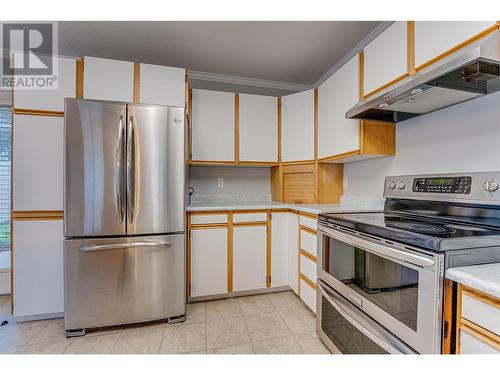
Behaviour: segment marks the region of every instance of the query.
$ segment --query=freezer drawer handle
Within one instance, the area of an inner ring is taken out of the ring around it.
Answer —
[[[162,246],[167,247],[171,247],[172,245],[171,243],[163,242],[132,242],[134,243],[110,244],[87,246],[79,248],[79,252],[91,252],[105,250],[121,249],[125,249],[137,247],[157,247]]]

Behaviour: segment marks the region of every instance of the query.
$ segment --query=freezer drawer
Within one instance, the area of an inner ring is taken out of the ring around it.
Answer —
[[[64,247],[65,301],[65,330],[74,330],[148,321],[185,315],[186,308],[185,275],[185,238],[183,233],[169,236],[157,236],[97,239],[65,240]]]

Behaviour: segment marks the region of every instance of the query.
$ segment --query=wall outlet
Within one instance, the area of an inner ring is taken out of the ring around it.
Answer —
[[[218,188],[223,188],[224,184],[224,179],[222,178],[218,178],[217,182],[218,184]]]
[[[348,177],[343,177],[343,187],[344,189],[348,188]]]

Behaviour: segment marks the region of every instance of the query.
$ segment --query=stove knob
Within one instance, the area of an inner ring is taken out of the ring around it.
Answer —
[[[406,186],[404,181],[399,181],[398,184],[398,189],[402,190],[402,188],[403,190]]]
[[[388,188],[392,190],[393,189],[395,189],[396,185],[397,184],[393,181],[392,181],[388,184]]]
[[[483,189],[486,191],[491,193],[494,192],[499,189],[499,184],[496,182],[492,180],[485,180],[483,183]]]

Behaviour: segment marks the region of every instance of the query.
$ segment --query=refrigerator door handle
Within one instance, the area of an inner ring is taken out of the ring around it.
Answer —
[[[118,142],[116,152],[115,180],[116,190],[116,201],[117,207],[119,214],[120,221],[122,224],[125,216],[124,208],[125,204],[123,194],[123,177],[124,147],[123,143],[124,141],[124,137],[125,129],[123,125],[123,115],[119,117]]]
[[[131,243],[122,243],[98,245],[86,246],[79,248],[78,251],[83,252],[91,252],[104,250],[125,249],[139,247],[147,247],[145,248],[162,246],[165,247],[171,247],[173,244],[166,242],[135,242]]]
[[[127,215],[129,224],[132,224],[134,220],[135,208],[135,201],[136,197],[135,190],[136,189],[135,182],[136,175],[135,166],[135,134],[134,120],[131,115],[128,122],[127,137],[127,193]]]

